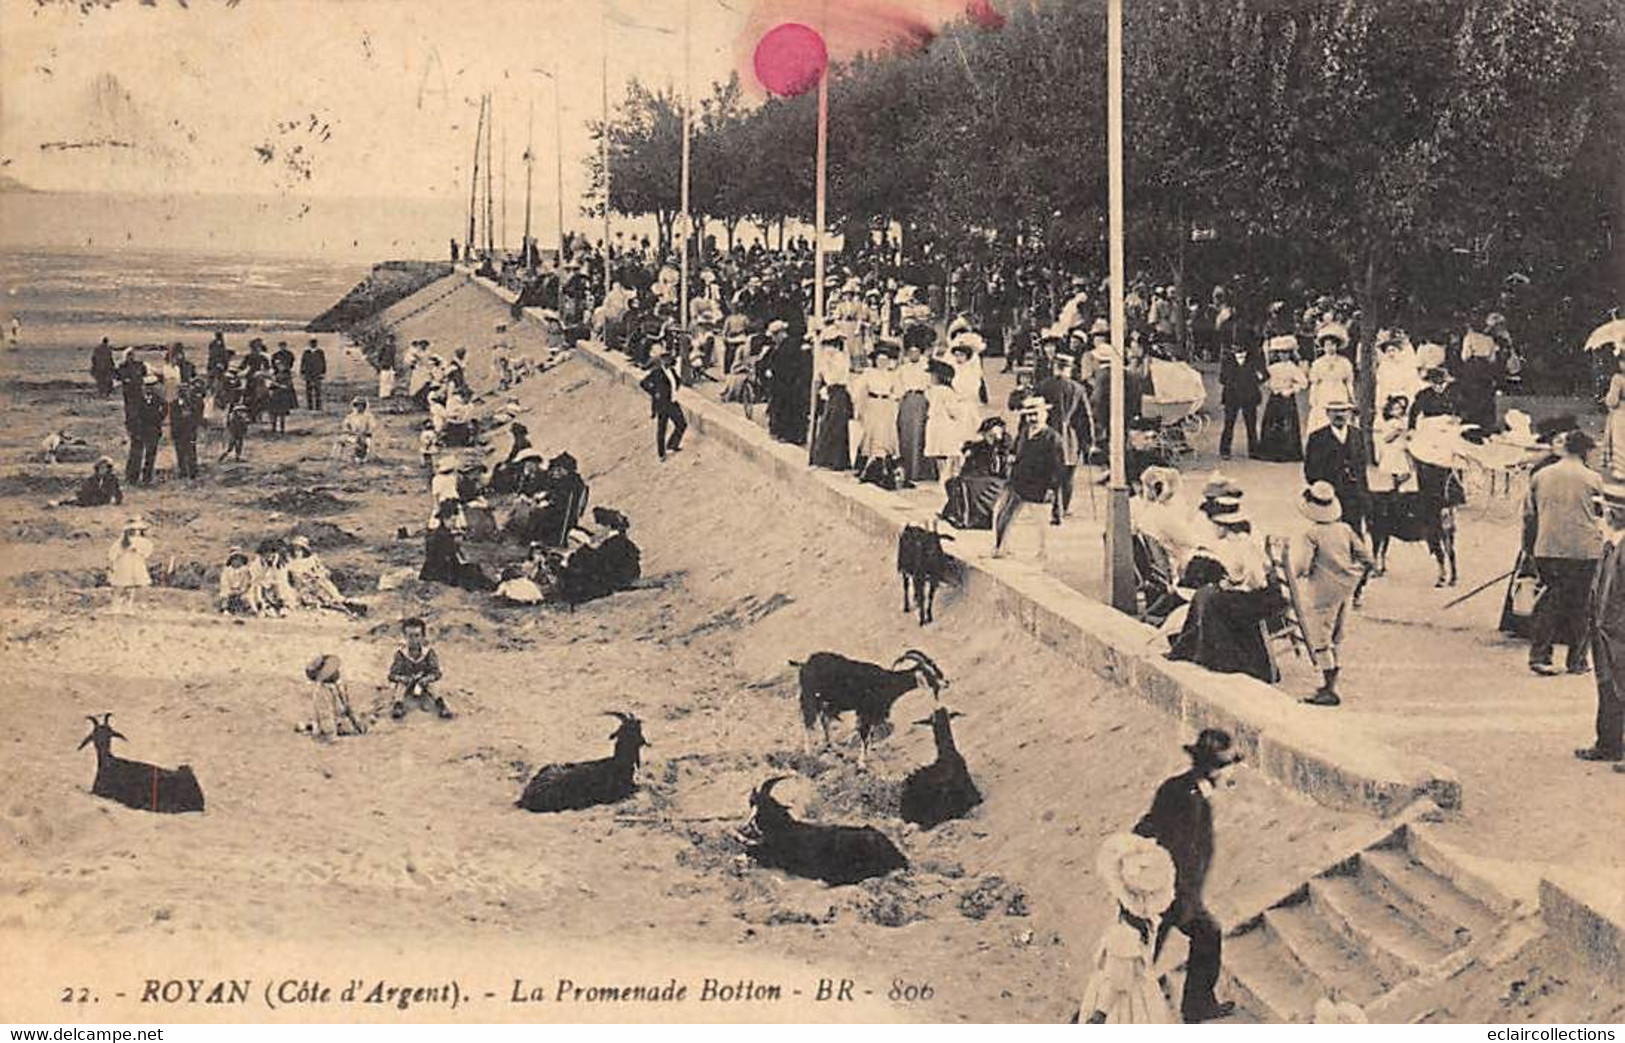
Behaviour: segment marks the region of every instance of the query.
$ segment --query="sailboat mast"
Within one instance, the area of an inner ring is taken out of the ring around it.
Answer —
[[[523,157],[526,168],[526,185],[523,250],[523,258],[526,268],[534,269],[535,263],[531,240],[532,172],[534,163],[533,142],[534,118],[534,101],[533,96],[530,103],[529,124],[527,135],[527,144]]]
[[[485,143],[486,147],[485,224],[487,257],[494,257],[495,249],[493,196],[492,189],[492,164],[494,117],[494,96],[488,93],[487,98],[489,115]]]
[[[484,127],[485,111],[485,100],[482,95],[479,117],[476,130],[476,138],[471,178],[468,226],[468,234],[465,246],[465,254],[471,253],[476,245],[476,205],[479,181],[479,162],[481,139]]]

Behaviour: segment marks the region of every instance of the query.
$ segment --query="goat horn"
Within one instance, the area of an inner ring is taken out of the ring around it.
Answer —
[[[622,724],[631,724],[635,719],[632,715],[617,711],[603,711],[601,715],[611,716],[620,720]]]
[[[94,716],[87,716],[87,720],[94,726],[100,726],[101,722]]]
[[[916,649],[909,649],[899,656],[897,661],[901,662],[911,660],[921,667],[935,674],[939,681],[945,681],[945,675],[939,666],[926,654]]]
[[[757,787],[757,793],[764,798],[771,798],[771,790],[777,783],[791,777],[790,775],[777,775],[766,780]]]

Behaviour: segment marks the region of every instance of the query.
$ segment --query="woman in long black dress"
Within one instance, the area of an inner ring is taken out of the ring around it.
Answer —
[[[436,582],[472,591],[492,591],[497,586],[477,563],[465,561],[462,557],[460,540],[453,526],[459,509],[458,501],[449,499],[442,502],[437,509],[434,520],[425,535],[425,559],[418,578],[425,582]]]
[[[850,379],[850,359],[846,349],[844,335],[834,331],[825,336],[817,354],[815,379],[818,385],[818,411],[810,458],[812,466],[841,471],[849,470],[851,466],[849,424],[853,417],[853,406],[848,386]]]
[[[1265,345],[1266,373],[1266,396],[1258,443],[1251,454],[1255,459],[1279,462],[1298,462],[1304,457],[1298,407],[1298,395],[1308,387],[1307,374],[1298,357],[1298,345],[1295,337],[1286,335],[1272,338]]]

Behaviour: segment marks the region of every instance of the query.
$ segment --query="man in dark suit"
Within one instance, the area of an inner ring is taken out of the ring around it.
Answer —
[[[1220,459],[1230,459],[1233,433],[1238,414],[1243,421],[1249,457],[1258,436],[1257,410],[1262,400],[1262,385],[1268,374],[1260,345],[1245,346],[1239,345],[1223,350],[1220,376],[1221,400],[1224,410],[1224,420],[1219,443]]]
[[[1323,481],[1330,483],[1336,491],[1342,510],[1342,519],[1358,534],[1363,535],[1367,501],[1367,477],[1368,455],[1363,434],[1352,425],[1354,404],[1344,399],[1328,402],[1325,407],[1329,424],[1312,432],[1306,441],[1304,457],[1304,476],[1307,484]]]
[[[1055,354],[1052,375],[1040,382],[1035,389],[1036,394],[1050,404],[1047,425],[1060,436],[1064,457],[1060,482],[1052,508],[1051,525],[1060,525],[1063,517],[1070,514],[1075,472],[1080,461],[1081,447],[1093,441],[1087,388],[1073,378],[1075,361],[1072,355],[1063,352]]]
[[[316,338],[311,338],[299,361],[299,371],[304,381],[306,405],[307,411],[319,411],[323,410],[322,387],[327,370],[327,362],[324,352]]]
[[[681,451],[681,442],[687,428],[686,417],[675,396],[681,381],[672,366],[668,353],[661,347],[656,346],[651,359],[652,368],[639,385],[650,397],[652,417],[656,420],[656,446],[659,459],[664,460],[668,452]],[[668,424],[671,430],[669,441],[667,436]]]
[[[200,379],[183,385],[170,409],[170,425],[176,460],[176,475],[187,480],[198,478],[197,453],[197,438],[201,419],[205,389]]]
[[[1625,618],[1625,555],[1619,546],[1625,535],[1625,483],[1610,482],[1605,484],[1598,499],[1600,511],[1599,525],[1603,538],[1603,546],[1592,584],[1590,620],[1591,648],[1598,698],[1595,741],[1592,746],[1574,751],[1580,760],[1616,762],[1615,771],[1625,770],[1620,762],[1625,761],[1625,701],[1621,697],[1625,683]]]
[[[130,446],[126,472],[126,485],[152,484],[157,451],[162,435],[167,409],[160,380],[156,374],[150,373],[142,378],[142,390],[134,405],[134,411],[129,427]]]
[[[1222,729],[1203,729],[1195,743],[1184,747],[1193,762],[1190,770],[1166,780],[1159,786],[1150,809],[1134,828],[1135,834],[1153,839],[1168,852],[1175,868],[1174,900],[1160,920],[1154,951],[1159,956],[1169,931],[1177,929],[1189,939],[1189,953],[1181,1003],[1182,1019],[1189,1024],[1228,1016],[1236,1005],[1232,1001],[1219,1002],[1214,995],[1222,960],[1222,930],[1204,905],[1203,888],[1214,851],[1212,810],[1209,800],[1217,773],[1242,759],[1231,751],[1232,737]]]

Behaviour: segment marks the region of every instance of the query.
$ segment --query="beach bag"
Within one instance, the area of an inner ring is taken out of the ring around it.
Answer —
[[[1513,580],[1509,598],[1510,613],[1516,617],[1525,618],[1532,616],[1545,592],[1545,587],[1536,576],[1519,576]]]

